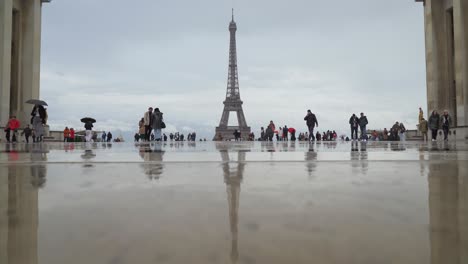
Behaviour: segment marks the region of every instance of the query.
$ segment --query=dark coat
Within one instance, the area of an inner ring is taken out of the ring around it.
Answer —
[[[163,115],[163,113],[159,112],[153,112],[152,119],[152,128],[155,129],[162,129]]]
[[[94,125],[90,122],[86,122],[84,126],[86,130],[92,130],[93,126]]]
[[[440,127],[440,118],[439,114],[431,114],[428,121],[429,125],[429,128],[432,130],[438,130]]]
[[[359,124],[359,118],[357,116],[353,115],[349,120],[349,124],[350,124],[352,128],[357,128]]]
[[[313,127],[318,126],[318,122],[316,117],[315,114],[310,113],[303,119],[305,120],[308,127]]]
[[[367,125],[368,123],[367,117],[365,116],[363,116],[359,118],[359,126],[363,127]]]
[[[444,115],[441,116],[441,121],[442,127],[444,127],[449,128],[451,124],[452,123],[451,118],[448,114],[447,116]]]
[[[31,119],[31,124],[33,124],[33,119],[36,115],[37,111],[39,112],[39,116],[41,119],[43,124],[47,123],[46,122],[47,117],[47,113],[44,107],[42,106],[34,106],[32,111],[31,114],[32,118]]]

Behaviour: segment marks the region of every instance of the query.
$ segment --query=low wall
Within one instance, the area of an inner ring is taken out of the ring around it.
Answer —
[[[453,128],[449,129],[449,134],[448,139],[451,140],[468,140],[468,127],[455,127],[457,128]],[[422,140],[422,134],[420,131],[414,130],[407,130],[407,131],[406,135],[408,140]],[[443,131],[439,129],[438,134],[438,139],[443,139]],[[428,133],[429,139],[431,136],[431,131],[429,131]]]

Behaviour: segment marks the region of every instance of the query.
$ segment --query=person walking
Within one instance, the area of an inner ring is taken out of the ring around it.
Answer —
[[[361,138],[363,141],[367,141],[367,134],[366,127],[368,124],[368,120],[364,113],[361,113],[360,116],[359,120],[359,124],[361,131]]]
[[[36,142],[41,142],[43,138],[44,132],[44,127],[42,127],[46,124],[47,118],[47,112],[43,105],[35,105],[31,113],[32,118],[31,119],[31,123],[35,132],[36,140]]]
[[[16,116],[11,116],[11,117],[8,122],[5,130],[6,134],[6,138],[8,142],[12,142],[17,142],[17,131],[20,127],[20,123],[18,119],[16,119]],[[10,135],[11,137],[11,141],[10,140]]]
[[[86,122],[84,126],[85,130],[85,138],[86,142],[91,142],[92,140],[93,135],[92,130],[93,126],[92,122],[88,121],[89,122]]]
[[[354,140],[358,140],[358,134],[359,118],[353,113],[354,114],[350,117],[349,122],[351,129],[351,138],[354,142]]]
[[[107,134],[104,130],[101,135],[101,140],[102,142],[106,142],[106,140]]]
[[[152,129],[154,130],[155,140],[157,141],[161,141],[162,137],[162,130],[163,118],[163,114],[164,113],[160,112],[159,108],[156,108],[153,113],[152,116],[152,122],[151,120]]]
[[[113,137],[112,133],[109,131],[107,134],[107,142],[111,142]]]
[[[308,141],[315,141],[314,130],[315,127],[318,127],[318,121],[315,115],[315,114],[312,113],[310,109],[307,111],[307,115],[304,118],[305,121],[308,128]]]
[[[67,127],[66,126],[63,133],[64,135],[64,142],[69,142],[70,132],[69,128]]]
[[[420,120],[419,129],[423,137],[423,139],[424,141],[428,141],[428,123],[424,118],[424,116],[421,121]]]
[[[281,127],[279,127],[278,132],[277,130],[276,137],[277,141],[282,141],[283,139],[283,128]]]
[[[192,141],[196,141],[196,132],[193,132],[192,135]]]
[[[75,130],[72,128],[70,128],[70,142],[75,142]]]
[[[265,132],[264,127],[261,127],[261,131],[260,136],[261,141],[265,141],[266,135],[265,137]]]
[[[444,112],[441,118],[442,129],[444,134],[444,141],[448,141],[448,134],[451,123],[452,123],[450,115],[448,114],[448,110],[444,110]]]
[[[147,112],[145,112],[144,117],[145,135],[145,139],[146,141],[150,141],[150,137],[153,127],[153,123],[152,125],[153,119],[153,108],[151,107],[150,106]]]
[[[399,134],[400,141],[405,142],[406,140],[406,129],[403,123],[400,123],[399,126],[398,130]]]
[[[432,135],[432,141],[436,141],[437,139],[437,133],[440,126],[440,117],[438,113],[434,110],[429,118],[428,122]]]
[[[24,128],[22,133],[20,134],[25,136],[25,139],[26,143],[29,143],[29,138],[32,134],[32,128],[31,130],[30,125],[27,125],[26,128]]]

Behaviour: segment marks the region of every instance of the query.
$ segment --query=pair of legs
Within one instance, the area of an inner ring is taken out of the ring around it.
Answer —
[[[437,140],[437,134],[438,130],[436,129],[431,129],[432,135],[432,140]]]
[[[308,140],[311,141],[312,138],[312,141],[315,141],[314,130],[314,126],[309,126],[311,127],[308,127],[309,132],[309,136]]]
[[[422,132],[423,140],[426,141],[428,140],[428,133],[426,132]]]
[[[145,126],[145,140],[150,141],[151,138],[150,137],[152,131],[152,127],[150,126]]]
[[[404,142],[405,140],[406,142],[406,138],[405,133],[399,133],[400,141]]]
[[[90,130],[86,130],[86,137],[85,135],[86,142],[91,142],[92,140],[92,131]]]
[[[448,137],[449,127],[447,127],[443,126],[444,140],[447,141],[448,139]]]
[[[358,138],[358,128],[356,127],[351,127],[351,139],[353,140],[357,140]]]
[[[5,129],[6,134],[6,138],[8,142],[12,142],[17,142],[16,133],[15,131],[11,132],[11,129],[7,129],[6,131]],[[10,137],[11,137],[11,141],[10,141]],[[12,137],[11,135],[12,133]]]
[[[366,126],[362,126],[360,127],[361,131],[361,139],[363,140],[367,140],[367,135]]]

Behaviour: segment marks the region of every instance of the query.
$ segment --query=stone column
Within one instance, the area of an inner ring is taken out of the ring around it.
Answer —
[[[447,33],[446,26],[447,22],[446,17],[445,2],[438,0],[426,0],[425,5],[426,56],[427,76],[428,111],[429,113],[433,110],[437,110],[441,111],[445,109],[450,109],[450,105],[448,95],[448,91],[450,84],[448,73],[448,64]]]
[[[4,126],[8,120],[9,116],[10,108],[10,81],[11,53],[11,47],[12,25],[12,13],[13,5],[12,0],[2,0],[0,3],[0,126]]]
[[[453,3],[454,16],[455,32],[455,63],[456,67],[455,71],[456,77],[456,97],[457,103],[456,107],[457,111],[457,122],[459,126],[468,126],[468,113],[467,115],[468,107],[468,54],[467,50],[468,46],[468,33],[465,31],[468,30],[468,3],[464,0],[454,0]]]
[[[41,39],[41,1],[28,1],[23,2],[22,17],[22,33],[21,66],[21,83],[20,102],[18,106],[18,118],[21,120],[22,124],[28,123],[30,118],[30,112],[33,106],[23,103],[29,99],[39,99],[40,81],[40,61]]]

